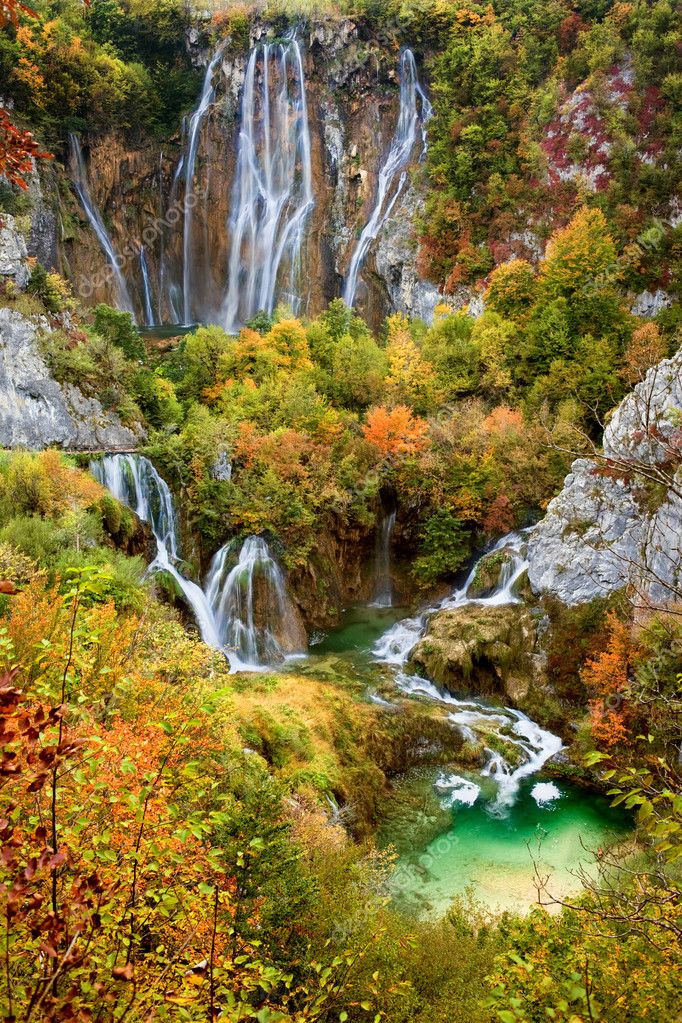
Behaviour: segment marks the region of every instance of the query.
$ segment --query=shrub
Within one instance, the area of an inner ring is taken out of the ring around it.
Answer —
[[[94,329],[97,334],[122,350],[128,359],[144,361],[146,353],[144,343],[135,326],[130,313],[115,309],[100,303],[94,310]]]

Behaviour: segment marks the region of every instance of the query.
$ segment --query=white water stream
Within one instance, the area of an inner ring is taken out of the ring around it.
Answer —
[[[487,808],[492,815],[505,816],[514,804],[522,781],[538,772],[563,746],[560,738],[537,724],[520,711],[510,708],[492,708],[474,699],[459,699],[439,689],[434,683],[405,671],[412,649],[426,632],[430,616],[440,610],[475,604],[486,606],[499,606],[520,602],[513,589],[526,570],[525,539],[522,534],[513,533],[502,538],[492,550],[508,554],[497,585],[489,596],[473,598],[467,595],[476,577],[477,565],[473,567],[463,586],[449,597],[415,617],[398,622],[379,639],[373,650],[376,660],[395,666],[395,682],[404,693],[428,698],[451,707],[449,718],[467,742],[484,745],[486,761],[480,773],[482,779],[491,779],[496,785],[496,797]],[[480,795],[480,785],[458,775],[441,775],[435,785],[449,806],[456,802],[472,805]],[[503,754],[487,745],[493,733],[502,744],[514,749],[514,757],[507,759]],[[550,800],[550,789],[537,787],[537,802]]]
[[[408,168],[417,140],[421,138],[420,161],[424,157],[426,150],[426,124],[432,115],[432,107],[418,80],[415,58],[411,50],[406,48],[401,55],[399,66],[400,88],[400,100],[398,121],[388,154],[379,172],[376,198],[372,212],[362,231],[351,258],[343,290],[343,299],[350,308],[355,304],[359,276],[372,244],[390,215],[407,180]]]
[[[105,226],[100,213],[90,194],[87,172],[79,140],[75,133],[69,133],[70,165],[75,189],[87,218],[106,256],[112,271],[116,287],[118,307],[132,314],[135,323],[134,308],[121,267],[121,260],[115,249],[111,238]]]
[[[234,560],[233,545],[227,544],[218,551],[212,561],[206,581],[206,595],[212,610],[221,645],[231,652],[231,664],[235,670],[248,670],[283,662],[289,651],[283,648],[280,637],[293,613],[282,570],[271,554],[263,537],[251,536],[243,543],[238,558]]]
[[[214,80],[227,40],[216,49],[207,67],[198,103],[189,120],[186,148],[175,175],[182,173],[185,182],[183,236],[183,267],[182,284],[183,306],[183,324],[188,325],[194,322],[194,318],[197,312],[192,305],[192,291],[194,266],[192,252],[194,217],[194,208],[196,204],[195,166],[202,125],[215,96],[215,85]]]
[[[193,613],[203,640],[207,645],[224,651],[233,670],[260,670],[266,666],[281,663],[295,648],[298,641],[292,604],[288,596],[283,573],[262,537],[252,536],[246,538],[236,558],[233,544],[226,544],[214,555],[204,589],[181,574],[176,565],[179,559],[179,545],[176,512],[169,487],[146,457],[136,454],[113,454],[91,461],[91,473],[119,500],[150,525],[156,542],[156,556],[148,570],[166,570],[177,583]]]
[[[143,298],[145,321],[145,326],[155,326],[156,323],[153,311],[151,290],[149,273],[144,245],[141,245],[139,253],[140,267],[143,285]]]
[[[229,332],[234,332],[260,310],[272,313],[278,299],[284,299],[297,311],[302,250],[308,218],[314,204],[311,162],[311,148],[304,74],[300,47],[296,37],[281,44],[259,44],[252,50],[247,67],[242,95],[239,139],[229,227],[230,244],[227,291],[224,302],[224,327]]]

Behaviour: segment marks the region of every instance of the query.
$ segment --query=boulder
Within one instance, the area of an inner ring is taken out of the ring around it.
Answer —
[[[470,604],[458,608],[446,609],[431,616],[426,634],[412,651],[411,662],[424,669],[430,677],[453,692],[471,691],[503,694],[515,703],[524,698],[538,673],[536,652],[537,628],[533,614],[520,604],[498,606]]]
[[[477,563],[474,575],[467,590],[467,596],[473,599],[477,599],[490,596],[499,587],[505,567],[510,566],[512,561],[512,553],[503,549],[493,551],[483,556]]]

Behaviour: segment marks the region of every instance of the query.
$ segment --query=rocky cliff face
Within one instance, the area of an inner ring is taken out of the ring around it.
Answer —
[[[398,114],[398,52],[384,41],[364,37],[353,21],[311,23],[306,31],[299,30],[303,56],[311,146],[310,161],[315,204],[308,222],[299,276],[300,312],[314,315],[340,293],[355,242],[370,215],[376,194],[378,171],[390,145]],[[182,269],[184,183],[180,162],[189,126],[179,133],[162,145],[152,144],[131,151],[120,136],[83,140],[91,192],[123,263],[123,271],[141,323],[145,318],[139,246],[144,244],[155,318],[177,322]],[[249,52],[236,52],[228,45],[219,63],[213,96],[199,134],[194,181],[197,202],[192,211],[191,254],[193,300],[205,319],[219,320],[226,285],[229,245],[229,209],[234,183],[240,104]],[[436,289],[420,282],[415,270],[416,239],[412,225],[421,201],[418,183],[406,185],[368,259],[356,302],[374,324],[388,312],[398,310],[430,319],[437,300]],[[69,226],[61,253],[62,264],[85,302],[113,301],[106,258],[75,196],[62,215]],[[250,43],[267,38],[268,25],[253,25]],[[211,52],[195,50],[196,63],[207,67]],[[175,289],[175,309],[169,294]]]
[[[115,414],[105,411],[96,399],[86,397],[74,386],[60,384],[53,379],[40,353],[39,335],[53,330],[45,316],[27,316],[8,306],[0,309],[0,447],[23,447],[34,449],[55,445],[77,450],[133,448],[140,436],[123,425]],[[26,259],[26,242],[13,217],[4,214],[0,220],[0,280],[11,281],[17,290],[24,287],[30,275]]]
[[[560,494],[551,502],[546,515],[533,532],[529,542],[529,580],[536,593],[551,594],[567,604],[578,604],[625,588],[636,604],[659,606],[682,599],[682,351],[654,367],[614,413],[604,435],[603,455],[597,458],[576,460]]]

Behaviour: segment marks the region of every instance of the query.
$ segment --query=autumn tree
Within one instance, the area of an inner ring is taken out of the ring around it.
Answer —
[[[524,259],[514,259],[495,268],[489,277],[488,286],[484,296],[486,307],[507,317],[520,319],[527,314],[535,299],[537,290],[535,276],[532,266]]]
[[[625,741],[628,736],[626,698],[630,670],[635,658],[635,649],[632,643],[628,624],[611,613],[607,619],[608,641],[606,648],[593,659],[588,660],[582,671],[582,680],[588,689],[592,736],[598,746],[609,749]]]
[[[540,283],[546,295],[554,298],[562,296],[569,297],[592,290],[603,289],[616,282],[618,275],[617,254],[614,242],[609,232],[607,221],[601,210],[582,207],[573,217],[567,226],[555,232],[548,244],[545,257],[540,270]]]
[[[428,443],[428,425],[425,420],[415,416],[407,406],[399,405],[389,410],[384,405],[376,407],[369,412],[362,430],[364,438],[375,447],[383,459],[390,456],[412,455],[424,449]]]
[[[664,359],[667,353],[667,346],[660,333],[658,326],[652,322],[646,322],[635,328],[625,353],[621,376],[628,385],[633,386],[643,379],[648,370]]]
[[[31,132],[19,128],[15,125],[4,107],[0,105],[0,177],[4,176],[10,184],[23,189],[28,187],[27,179],[33,169],[34,159],[50,158],[51,154],[44,151]],[[0,0],[0,29],[18,25],[20,15],[35,16],[34,12],[19,0]]]
[[[386,380],[386,390],[391,399],[397,402],[410,405],[421,413],[431,411],[437,403],[438,396],[433,366],[423,356],[411,335],[407,318],[399,313],[387,318],[388,340],[386,350],[388,365],[388,374]]]
[[[5,109],[0,106],[0,176],[4,176],[10,184],[23,189],[28,189],[28,178],[32,171],[34,160],[39,158],[47,159],[52,156],[43,149],[30,132],[19,128],[13,123]]]

